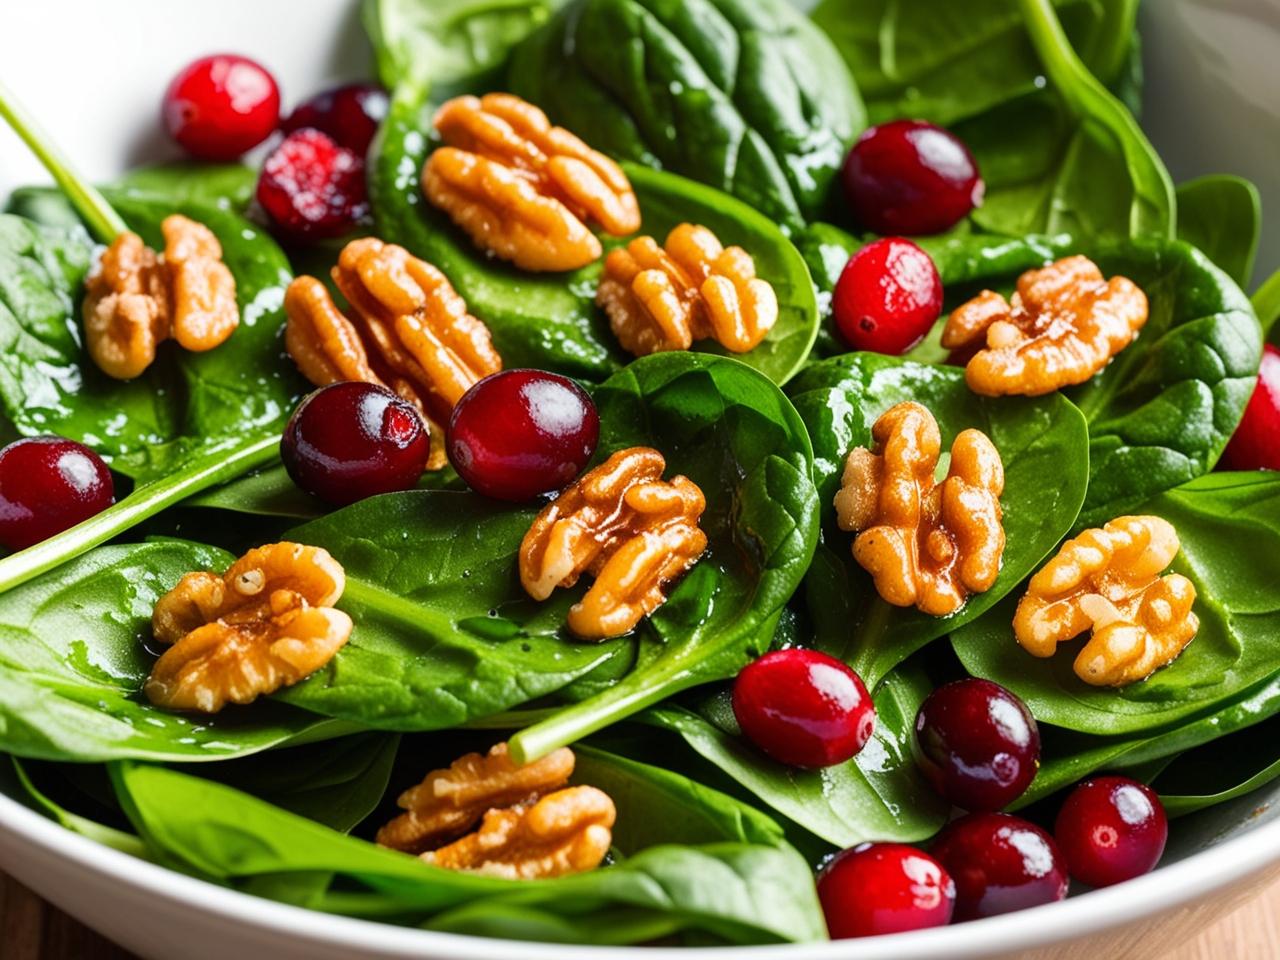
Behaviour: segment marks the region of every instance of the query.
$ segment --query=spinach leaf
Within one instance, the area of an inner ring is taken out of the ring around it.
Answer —
[[[147,858],[146,845],[135,835],[98,822],[75,813],[54,801],[38,788],[23,762],[15,756],[9,756],[9,760],[20,794],[9,794],[21,799],[24,794],[29,806],[53,820],[66,829],[104,845],[140,858]]]
[[[1280,761],[1276,747],[1280,718],[1273,717],[1245,730],[1182,754],[1155,777],[1152,786],[1157,790],[1168,815],[1177,817],[1243,796],[1275,780],[1280,774]]]
[[[1251,278],[1261,230],[1261,203],[1257,189],[1249,180],[1233,175],[1209,175],[1192,180],[1177,186],[1177,236],[1202,251],[1237,284],[1243,288]]]
[[[873,688],[893,667],[919,648],[983,614],[1037,567],[1075,522],[1084,495],[1088,471],[1088,435],[1082,415],[1059,394],[1040,398],[983,398],[970,392],[959,368],[927,366],[877,354],[856,353],[825,360],[807,367],[791,385],[791,395],[814,444],[814,476],[822,509],[824,538],[805,577],[806,599],[815,631],[814,645],[848,662]],[[887,408],[909,399],[924,404],[939,422],[945,451],[959,431],[972,426],[985,432],[999,450],[1005,468],[1004,524],[1007,540],[1000,575],[990,591],[971,597],[962,609],[948,617],[933,617],[912,609],[894,608],[880,599],[869,576],[851,559],[851,536],[837,529],[833,505],[847,453],[855,446],[873,446],[871,427]],[[1044,477],[1053,475],[1056,483],[1046,487]]]
[[[788,228],[822,214],[833,201],[835,178],[849,144],[864,124],[863,106],[848,72],[825,36],[783,0],[688,0],[681,4],[652,0],[575,0],[513,51],[509,86],[598,149],[622,159],[676,172],[730,193]]]
[[[1263,329],[1264,335],[1269,335],[1271,343],[1280,345],[1280,298],[1280,269],[1267,279],[1255,292],[1251,302]]]
[[[1119,689],[1091,687],[1076,677],[1071,667],[1079,642],[1068,644],[1050,659],[1037,659],[1026,653],[1013,639],[1010,625],[1019,596],[1013,593],[985,616],[960,628],[952,636],[953,647],[969,673],[997,681],[1017,693],[1041,722],[1097,735],[1131,734],[1170,727],[1225,705],[1273,673],[1280,651],[1280,601],[1274,586],[1280,582],[1280,475],[1261,473],[1214,473],[1165,492],[1139,506],[1138,512],[1159,515],[1174,525],[1181,539],[1181,551],[1171,568],[1191,579],[1197,589],[1196,612],[1200,619],[1199,635],[1174,663],[1141,682]]]

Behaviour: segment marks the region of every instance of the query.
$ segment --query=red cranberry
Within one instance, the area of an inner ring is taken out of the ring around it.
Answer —
[[[1280,470],[1280,350],[1269,344],[1264,349],[1257,385],[1246,408],[1243,419],[1224,452],[1223,461],[1230,469],[1243,470],[1263,469]]]
[[[955,880],[956,888],[955,919],[963,921],[998,915],[1064,899],[1068,888],[1068,877],[1056,844],[1048,833],[1028,821],[1004,813],[978,813],[965,816],[949,824],[938,837],[931,852]]]
[[[307,128],[289,134],[266,159],[259,180],[256,194],[259,203],[283,234],[294,239],[317,239],[338,236],[351,230],[368,210],[363,160],[321,131]]]
[[[20,550],[46,539],[96,515],[114,502],[113,480],[107,467],[98,454],[78,443],[52,435],[18,440],[0,449],[0,544],[11,550]]]
[[[276,81],[266,69],[254,61],[238,55],[224,54],[197,59],[177,74],[164,95],[162,117],[169,135],[194,157],[210,160],[232,160],[263,141],[274,131],[279,119],[280,97]]]
[[[288,133],[304,128],[314,128],[333,138],[337,143],[364,158],[369,145],[388,109],[389,98],[382,87],[372,84],[350,84],[317,94],[298,107],[282,122],[281,129]]]
[[[879,234],[931,234],[946,231],[982,202],[984,187],[977,166],[967,147],[950,132],[924,121],[898,120],[870,128],[861,135],[846,159],[842,173],[844,188],[855,217],[864,226]]]
[[[941,313],[943,302],[943,288],[937,269],[928,254],[911,241],[900,238],[884,238],[866,245],[851,257],[838,279],[833,296],[834,317],[842,337],[852,349],[898,355],[911,348],[927,334]]]
[[[1075,788],[1063,804],[1056,821],[1055,836],[1071,876],[1094,887],[1108,886],[1148,873],[1159,862],[1169,833],[1166,814],[1156,793],[1144,784],[1122,776],[1103,776],[1084,781]]]
[[[800,648],[789,648],[768,653],[745,667],[737,676],[732,693],[733,710],[744,735],[764,752],[781,763],[799,767],[823,767],[847,761],[862,749],[874,731],[876,715],[872,700],[859,676],[843,662],[821,652]]]
[[[451,464],[472,489],[488,497],[511,501],[524,501],[563,488],[581,473],[597,447],[600,421],[593,401],[581,387],[568,378],[539,370],[513,369],[490,375],[472,386],[453,409],[447,433],[447,450]]]
[[[970,811],[998,810],[1022,794],[1035,776],[1039,761],[1040,739],[1036,722],[1021,700],[999,684],[983,679],[969,678],[945,684],[932,692],[921,705],[916,718],[914,746],[917,764],[936,791],[953,804]]]
[[[843,939],[894,933],[946,925],[950,921],[955,902],[955,885],[946,870],[930,856],[907,845],[892,843],[866,843],[841,852],[824,868],[817,881],[818,894],[832,939]]]
[[[414,407],[384,387],[359,381],[335,383],[313,392],[300,403],[289,420],[281,442],[281,457],[291,477],[298,486],[333,505],[345,505],[372,495],[413,488],[424,471],[429,451],[429,437],[422,417]]]

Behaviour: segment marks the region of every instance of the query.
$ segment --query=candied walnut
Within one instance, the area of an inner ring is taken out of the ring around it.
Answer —
[[[439,270],[400,247],[363,237],[346,245],[332,271],[333,280],[350,305],[347,315],[338,309],[325,286],[313,277],[297,277],[286,291],[286,348],[304,376],[319,387],[342,380],[363,380],[389,387],[422,411],[432,437],[430,469],[439,469],[445,462],[443,425],[458,400],[475,382],[503,367],[485,325],[467,312],[466,304]]]
[[[834,502],[840,529],[857,533],[853,546],[854,559],[873,577],[879,596],[894,606],[913,606],[930,615],[943,616],[959,611],[970,594],[988,591],[999,573],[1005,541],[1000,500],[1005,476],[999,453],[986,435],[975,429],[962,430],[953,443],[948,474],[940,484],[934,478],[942,444],[938,425],[930,412],[918,403],[906,402],[895,405],[879,417],[871,430],[877,449],[853,448],[846,459],[841,485]]]
[[[347,641],[354,625],[348,615],[331,607],[341,596],[346,581],[341,565],[322,549],[284,541],[250,550],[220,576],[206,572],[191,572],[157,602],[152,618],[154,639],[172,646],[157,660],[143,690],[151,701],[159,706],[213,713],[229,702],[242,704],[299,681],[323,667]]]
[[[1022,273],[1011,300],[989,290],[957,308],[947,320],[942,337],[943,347],[963,352],[978,348],[966,365],[966,381],[974,392],[989,396],[1012,395],[1037,396],[1088,380],[1133,340],[1148,318],[1148,304],[1144,292],[1125,276],[1105,280],[1096,264],[1082,256],[1069,256],[1043,268]]]
[[[115,379],[131,379],[140,375],[154,360],[159,343],[173,336],[185,350],[206,351],[223,343],[240,323],[234,278],[221,259],[222,250],[214,234],[203,225],[177,214],[164,219],[161,229],[165,239],[164,256],[159,256],[134,233],[124,232],[113,241],[87,279],[83,311],[88,352],[98,368]]]
[[[578,268],[599,258],[603,248],[587,226],[588,220],[598,223],[611,235],[624,235],[640,228],[640,213],[635,195],[621,167],[563,128],[552,126],[542,110],[510,94],[494,93],[482,97],[464,96],[447,101],[439,109],[433,122],[445,145],[431,154],[422,171],[423,192],[431,203],[445,211],[481,248],[530,271],[560,271]]]
[[[672,229],[662,247],[651,237],[640,237],[607,255],[595,299],[609,317],[612,330],[624,349],[637,356],[663,351],[688,349],[695,340],[712,338],[732,352],[748,352],[762,341],[778,318],[778,300],[770,283],[756,277],[753,259],[740,246],[723,247],[715,234],[705,227],[684,223]]]
[[[519,557],[520,578],[527,593],[537,600],[547,599],[556,587],[572,587],[585,571],[596,580],[568,615],[569,629],[581,639],[597,640],[624,635],[665,602],[667,586],[688,571],[706,550],[707,538],[698,525],[706,500],[697,485],[681,475],[664,482],[665,459],[658,451],[641,446],[617,451],[602,464],[584,474],[541,511],[522,541]]]
[[[1199,622],[1192,610],[1196,595],[1194,584],[1178,573],[1160,576],[1180,550],[1176,529],[1166,521],[1154,516],[1120,516],[1101,528],[1090,528],[1063,545],[1058,554],[1033,576],[1012,621],[1017,642],[1038,658],[1053,656],[1058,645],[1092,629],[1092,636],[1075,659],[1074,670],[1081,679],[1093,685],[1123,686],[1142,680],[1177,658],[1197,633]]]

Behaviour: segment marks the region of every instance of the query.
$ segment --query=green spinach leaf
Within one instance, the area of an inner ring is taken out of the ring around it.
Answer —
[[[1168,815],[1177,817],[1243,796],[1275,780],[1280,774],[1280,759],[1277,755],[1277,733],[1280,729],[1280,718],[1272,717],[1245,730],[1181,754],[1155,777],[1152,786],[1157,790]]]
[[[1264,335],[1268,335],[1272,344],[1280,345],[1280,269],[1267,279],[1254,293],[1251,302],[1263,329]]]
[[[1249,283],[1258,246],[1261,226],[1261,204],[1257,188],[1247,179],[1230,175],[1209,175],[1192,180],[1177,186],[1177,236],[1202,251],[1237,284],[1243,288]]]
[[[53,820],[66,829],[104,845],[140,858],[147,858],[146,845],[134,834],[114,828],[73,812],[47,796],[35,783],[26,765],[15,756],[9,756],[9,760],[19,793],[10,793],[20,799],[24,794],[29,806]]]

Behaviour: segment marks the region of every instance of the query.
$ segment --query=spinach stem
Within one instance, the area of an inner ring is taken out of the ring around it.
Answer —
[[[24,110],[5,86],[0,83],[0,115],[35,154],[73,205],[98,240],[108,244],[127,228],[123,220],[99,192],[79,175],[29,114]]]
[[[139,486],[127,497],[93,517],[40,543],[0,560],[0,594],[82,554],[195,493],[234,478],[249,470],[267,463],[277,456],[279,436],[265,436],[233,449],[216,451],[202,455],[178,472]]]

